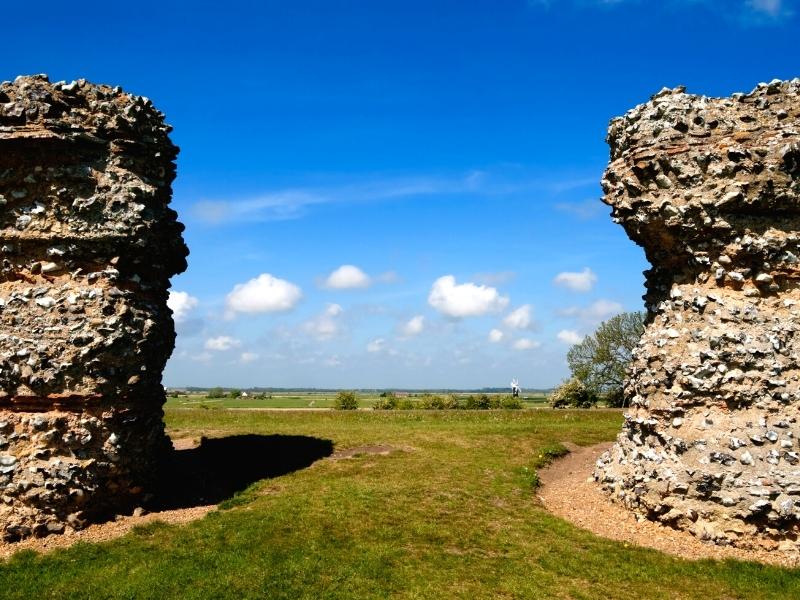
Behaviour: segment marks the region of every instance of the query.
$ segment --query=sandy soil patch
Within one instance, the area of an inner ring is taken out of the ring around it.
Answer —
[[[591,475],[596,461],[602,453],[610,447],[611,442],[588,447],[580,447],[570,444],[564,444],[571,452],[547,468],[539,471],[541,485],[537,496],[549,511],[594,534],[614,540],[651,548],[686,559],[736,559],[795,567],[800,566],[800,555],[760,550],[751,550],[718,546],[700,541],[689,533],[680,531],[646,520],[640,521],[630,512],[618,504],[614,504],[592,479]]]

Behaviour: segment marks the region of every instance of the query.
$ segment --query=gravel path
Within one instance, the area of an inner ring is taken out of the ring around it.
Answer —
[[[651,548],[686,559],[736,559],[795,567],[800,566],[800,556],[762,550],[750,550],[718,546],[702,542],[689,533],[681,532],[647,520],[639,522],[633,514],[619,505],[612,503],[591,477],[596,459],[613,444],[605,443],[589,447],[580,447],[569,444],[564,444],[571,452],[565,457],[557,460],[547,468],[539,471],[541,485],[538,496],[547,510],[596,535],[623,542]]]
[[[29,538],[19,542],[11,543],[0,542],[0,558],[6,558],[18,551],[29,549],[42,553],[46,553],[57,549],[66,548],[78,542],[84,542],[97,543],[117,538],[129,532],[133,527],[157,521],[173,524],[183,524],[203,517],[216,506],[212,505],[150,513],[142,516],[118,516],[115,520],[104,523],[91,525],[80,531],[69,530],[61,535],[52,535],[42,538]]]

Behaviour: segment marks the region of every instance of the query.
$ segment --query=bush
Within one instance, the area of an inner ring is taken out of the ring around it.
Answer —
[[[497,397],[492,398],[486,394],[481,394],[479,395],[471,395],[467,397],[464,407],[469,410],[487,410],[493,408],[499,408],[500,404],[499,400]]]
[[[234,399],[239,398],[240,398],[242,394],[241,390],[235,389],[234,389],[229,392],[229,397]]]
[[[514,397],[509,395],[510,396],[505,396],[500,399],[500,407],[504,409],[516,410],[523,409],[524,407],[523,403],[518,397]]]
[[[445,397],[443,401],[443,409],[457,409],[461,408],[459,401],[457,397],[453,395],[448,395],[450,396]]]
[[[426,394],[423,395],[418,404],[418,409],[433,410],[439,410],[445,408],[445,403],[443,398],[438,395]]]
[[[397,405],[397,409],[402,410],[412,410],[418,407],[417,406],[416,403],[407,398],[399,401]]]
[[[219,387],[209,389],[207,393],[207,398],[213,399],[220,398],[225,398],[225,393],[223,389]]]
[[[372,406],[376,410],[394,410],[398,408],[399,403],[397,397],[393,394],[388,394],[382,397]]]
[[[351,391],[341,391],[338,392],[334,401],[334,408],[337,410],[356,410],[358,407],[358,401],[355,392]]]
[[[626,406],[625,398],[623,393],[623,389],[618,387],[611,390],[605,394],[604,394],[602,399],[607,408],[621,408]]]
[[[590,408],[596,404],[598,400],[596,393],[586,387],[581,381],[576,378],[572,378],[561,384],[551,395],[549,401],[551,407],[556,408]]]

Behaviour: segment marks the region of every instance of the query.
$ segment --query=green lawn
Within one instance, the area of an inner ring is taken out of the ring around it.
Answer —
[[[383,444],[400,449],[386,456],[363,455],[343,460],[322,459],[305,469],[254,484],[206,518],[185,526],[150,525],[115,541],[95,545],[83,544],[42,557],[24,551],[0,566],[0,598],[601,598],[800,598],[800,572],[734,561],[691,562],[602,539],[550,515],[539,506],[531,485],[542,454],[562,440],[584,445],[613,438],[622,421],[620,411],[527,411],[279,412],[167,409],[169,430],[177,437],[207,433],[215,438],[245,433],[308,436],[332,441],[336,449]],[[260,456],[242,455],[243,464],[257,464]]]

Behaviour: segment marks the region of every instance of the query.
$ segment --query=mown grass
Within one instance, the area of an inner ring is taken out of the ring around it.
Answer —
[[[307,469],[251,485],[224,509],[186,526],[147,525],[116,541],[96,545],[84,544],[43,556],[24,551],[0,566],[0,598],[642,598],[800,598],[799,572],[734,561],[687,561],[599,538],[548,514],[537,502],[530,473],[560,452],[562,440],[584,445],[614,438],[622,420],[619,411],[561,411],[269,412],[168,409],[167,424],[175,436],[208,434],[222,436],[245,433],[303,435],[333,440],[337,449],[384,444],[400,449],[386,456],[364,454],[348,460],[320,460]],[[241,461],[259,461],[259,456],[241,456]]]

